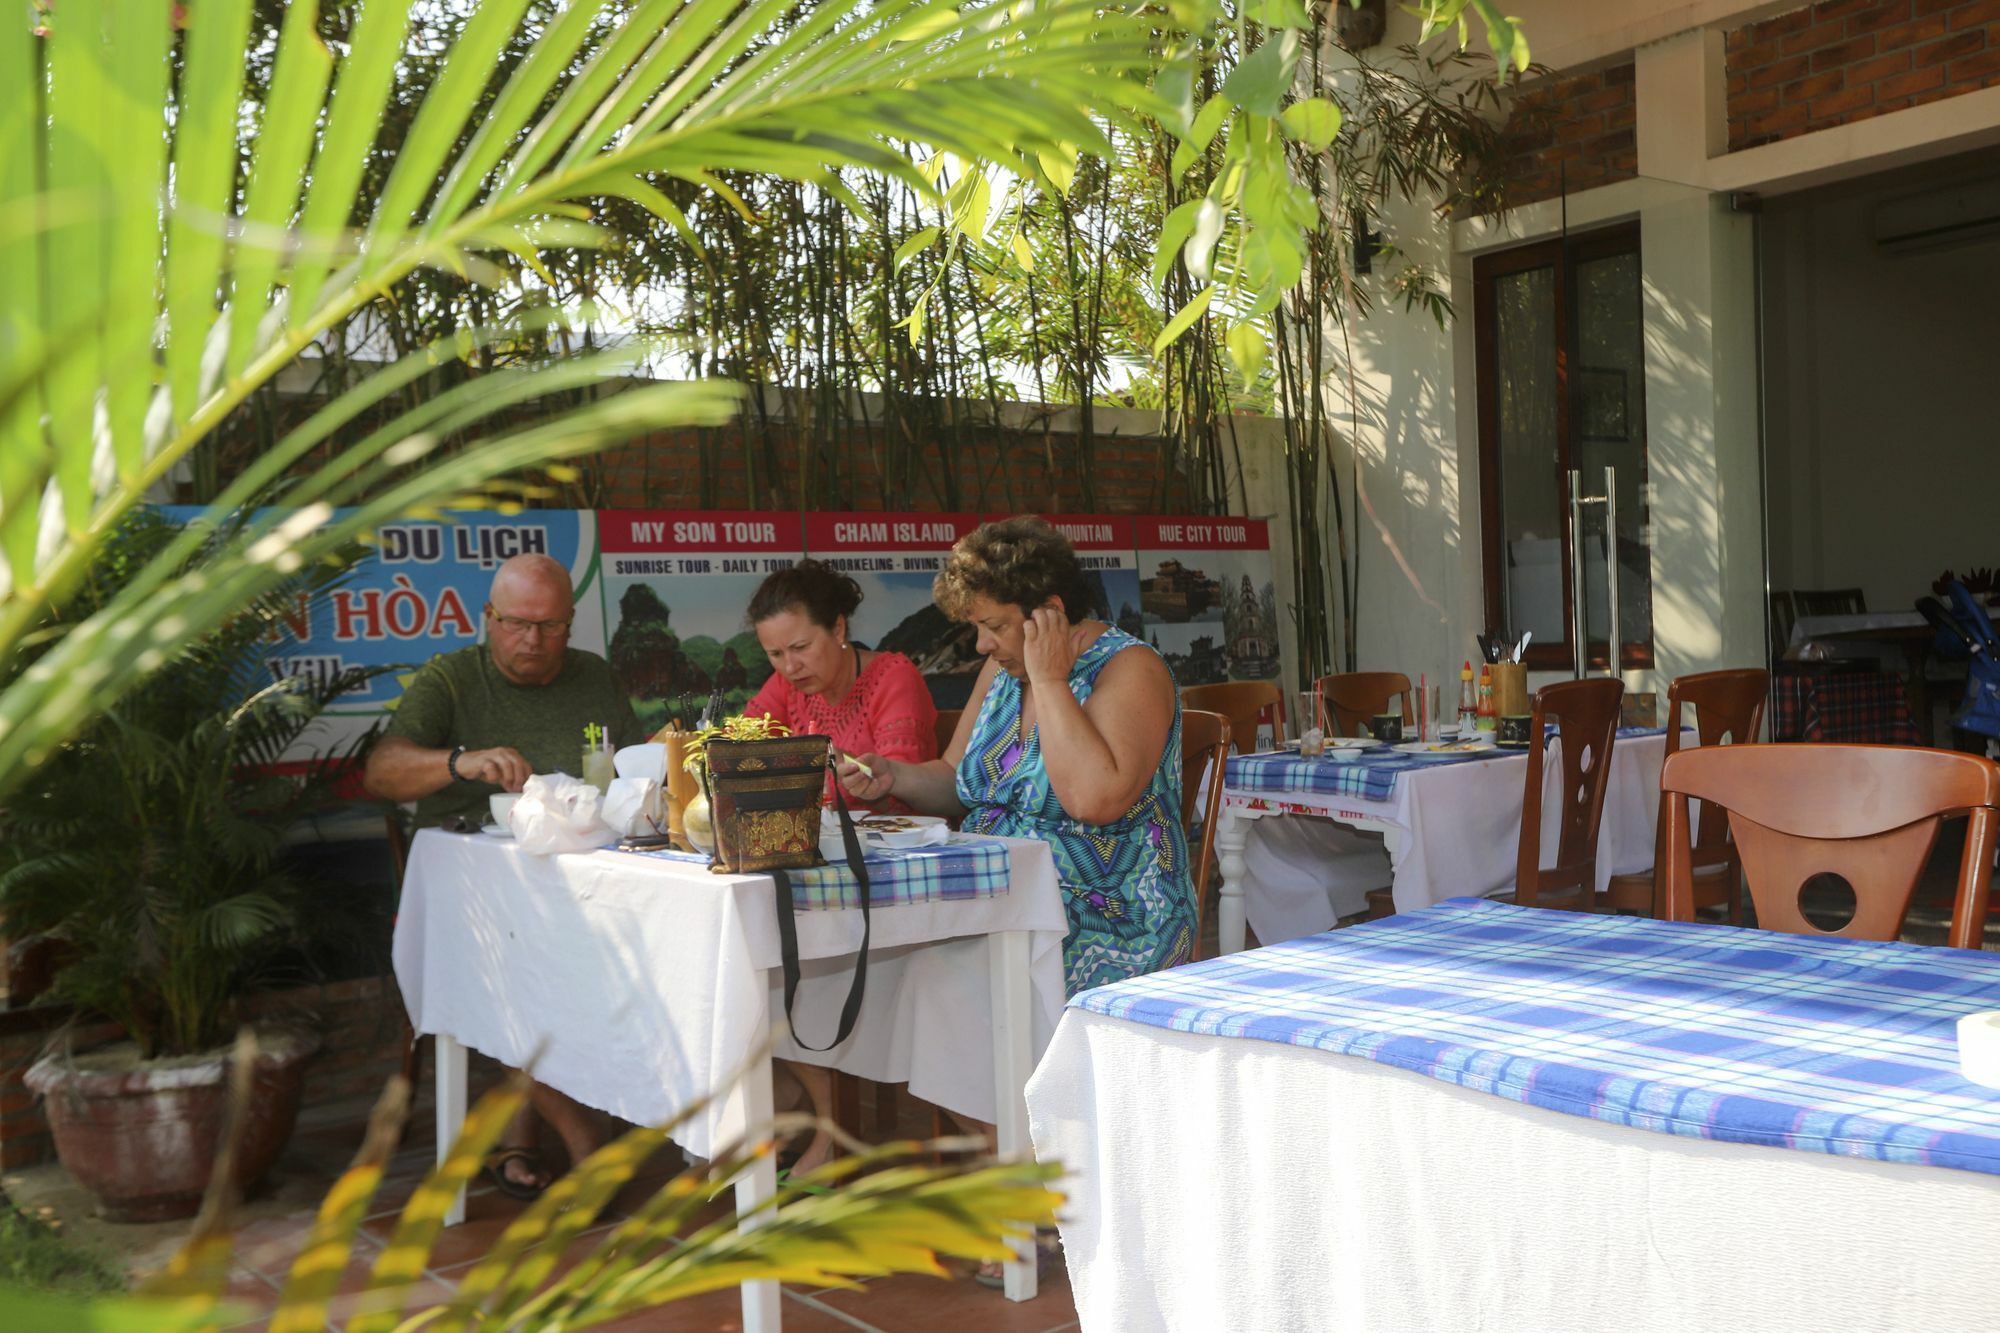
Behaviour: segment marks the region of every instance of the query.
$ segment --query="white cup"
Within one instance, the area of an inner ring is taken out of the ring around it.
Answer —
[[[509,818],[512,807],[520,798],[520,793],[498,793],[489,796],[489,809],[494,823],[505,829],[510,827]]]

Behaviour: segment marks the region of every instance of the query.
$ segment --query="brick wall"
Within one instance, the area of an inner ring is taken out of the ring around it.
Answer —
[[[1725,38],[1730,151],[1753,147],[2000,84],[2000,0],[1828,0],[1732,31]]]
[[[401,1066],[405,1012],[392,976],[370,977],[259,995],[250,1006],[253,1017],[295,1018],[322,1034],[323,1046],[307,1068],[302,1096],[306,1106],[374,1095]],[[0,1169],[15,1170],[54,1159],[53,1147],[39,1098],[23,1085],[25,1073],[73,1012],[57,1005],[0,1012]],[[78,1050],[119,1037],[118,1028],[102,1021],[78,1025],[69,1036]]]
[[[590,494],[565,499],[602,508],[791,508],[803,494],[812,508],[867,511],[901,507],[892,497],[910,496],[910,507],[920,511],[1181,512],[1190,506],[1187,479],[1170,468],[1157,439],[1099,434],[1087,462],[1074,434],[986,433],[952,452],[932,445],[901,461],[882,441],[881,433],[849,432],[835,448],[817,444],[801,451],[796,433],[779,426],[766,434],[755,428],[704,433],[681,431],[656,435],[582,463]]]
[[[1636,174],[1636,107],[1634,65],[1628,62],[1594,71],[1553,77],[1517,98],[1502,134],[1503,155],[1497,167],[1507,181],[1506,198],[1508,205],[1532,203],[1633,178]]]

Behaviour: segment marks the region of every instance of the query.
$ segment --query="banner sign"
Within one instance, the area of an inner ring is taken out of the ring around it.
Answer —
[[[265,663],[272,681],[300,674],[326,680],[351,668],[402,666],[408,670],[379,675],[329,708],[329,714],[374,717],[400,696],[403,678],[434,656],[479,642],[483,634],[484,609],[494,572],[506,558],[529,552],[549,555],[567,568],[580,595],[572,642],[595,648],[604,642],[595,596],[586,596],[596,572],[595,513],[550,509],[505,516],[488,511],[452,511],[440,519],[403,521],[376,529],[374,547],[332,592],[314,605],[301,593],[285,618],[282,639],[271,644]],[[193,506],[162,506],[160,512],[176,522],[192,522],[203,510]]]
[[[1147,641],[1163,654],[1181,686],[1236,680],[1276,679],[1281,671],[1275,583],[1265,519],[1151,517],[1138,519],[1139,605]]]
[[[911,656],[924,674],[940,708],[962,707],[982,663],[973,628],[949,620],[932,602],[932,583],[952,545],[983,521],[977,514],[825,513],[531,510],[508,517],[482,509],[384,525],[374,533],[374,546],[333,591],[314,604],[301,597],[265,657],[271,680],[304,673],[324,678],[354,667],[400,666],[342,697],[302,752],[359,732],[393,706],[410,674],[433,656],[481,642],[490,583],[501,562],[524,551],[550,555],[568,569],[578,596],[571,645],[606,656],[649,731],[676,716],[691,723],[717,689],[730,709],[740,709],[771,672],[745,616],[749,600],[762,579],[809,553],[856,579],[864,598],[849,627],[858,643]],[[1181,684],[1276,677],[1279,669],[1275,594],[1266,522],[1258,519],[1047,515],[1077,549],[1105,617],[1161,650]],[[160,512],[183,523],[203,512],[193,506],[167,506]]]
[[[819,513],[805,516],[805,546],[810,555],[856,580],[864,599],[851,621],[850,631],[856,640],[875,650],[902,652],[918,665],[939,708],[963,707],[983,659],[975,647],[976,631],[949,620],[932,602],[932,584],[952,545],[979,526],[982,517],[973,514]]]
[[[691,726],[713,693],[719,691],[728,712],[739,712],[772,671],[746,619],[746,607],[759,584],[771,573],[796,564],[803,544],[798,515],[766,512],[611,511],[598,511],[604,652],[647,732],[677,717]]]

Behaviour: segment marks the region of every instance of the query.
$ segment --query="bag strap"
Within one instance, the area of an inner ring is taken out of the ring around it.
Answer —
[[[841,790],[836,782],[834,792],[846,861],[858,884],[863,935],[850,988],[840,1016],[836,1037],[825,1046],[812,1046],[802,1037],[794,1017],[794,1004],[801,973],[796,931],[794,893],[786,870],[770,870],[777,892],[777,919],[781,948],[785,1017],[794,1041],[806,1050],[818,1052],[828,1051],[848,1039],[858,1018],[865,990],[872,925],[870,914],[871,888],[859,840]]]

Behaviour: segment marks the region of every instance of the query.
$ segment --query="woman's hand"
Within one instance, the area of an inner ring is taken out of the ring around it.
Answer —
[[[886,798],[894,789],[894,762],[878,753],[870,753],[859,757],[843,754],[838,757],[835,772],[842,789],[853,799],[872,804]]]
[[[1078,656],[1077,632],[1060,606],[1044,606],[1031,613],[1023,624],[1023,663],[1030,683],[1067,688],[1069,675]]]

